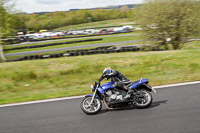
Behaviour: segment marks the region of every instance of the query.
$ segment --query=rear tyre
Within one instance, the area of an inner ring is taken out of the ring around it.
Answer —
[[[81,103],[81,105],[80,105],[83,112],[89,115],[92,115],[97,113],[101,110],[102,106],[102,105],[101,101],[97,98],[94,98],[94,100],[92,104],[90,104],[92,99],[92,97],[85,97]]]
[[[146,90],[141,90],[139,91],[141,95],[142,93],[142,96],[144,96],[144,98],[139,98],[136,100],[135,101],[135,106],[136,108],[140,108],[141,109],[146,108],[150,106],[153,100],[153,98],[150,92]]]

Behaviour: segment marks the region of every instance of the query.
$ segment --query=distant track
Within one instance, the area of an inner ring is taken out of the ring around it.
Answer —
[[[18,46],[30,44],[41,43],[43,43],[48,42],[46,43],[51,42],[61,41],[68,40],[80,39],[85,38],[95,38],[110,37],[115,37],[130,36],[135,36],[140,34],[126,34],[124,35],[113,35],[103,36],[99,36],[85,37],[72,38],[62,39],[49,40],[45,41],[30,42],[17,43],[19,44],[6,45],[5,47],[10,46]]]
[[[35,54],[47,52],[57,51],[60,52],[58,51],[68,50],[77,49],[86,48],[93,47],[108,46],[122,44],[130,43],[141,42],[141,40],[132,40],[130,41],[125,41],[115,42],[107,43],[93,44],[87,45],[75,46],[69,47],[57,48],[51,49],[39,50],[33,51],[21,52],[15,53],[5,54],[5,56],[16,56],[20,55]]]

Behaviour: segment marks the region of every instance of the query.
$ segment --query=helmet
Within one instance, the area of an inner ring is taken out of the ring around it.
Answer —
[[[111,67],[107,67],[109,68],[105,68],[103,71],[103,75],[107,75],[111,73],[112,73],[112,71]]]

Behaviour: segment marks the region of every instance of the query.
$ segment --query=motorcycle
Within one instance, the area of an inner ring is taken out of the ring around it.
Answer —
[[[148,79],[144,78],[146,79],[141,78],[140,80],[129,83],[131,84],[125,85],[123,83],[123,89],[116,88],[116,83],[114,82],[109,82],[102,85],[101,84],[94,81],[91,86],[91,91],[95,93],[94,94],[86,95],[84,99],[82,100],[81,104],[81,108],[83,112],[89,115],[95,114],[99,112],[101,110],[102,106],[102,102],[103,102],[106,108],[110,110],[117,109],[121,109],[121,108],[133,106],[137,108],[146,108],[150,106],[153,100],[153,98],[151,92],[157,93],[155,92],[157,91],[147,84],[149,83]],[[131,90],[131,93],[129,98],[123,98],[126,96],[128,86]]]

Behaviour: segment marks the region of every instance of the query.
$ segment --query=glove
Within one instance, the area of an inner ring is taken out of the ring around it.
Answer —
[[[99,84],[104,78],[106,77],[103,75],[102,75],[99,80]]]

